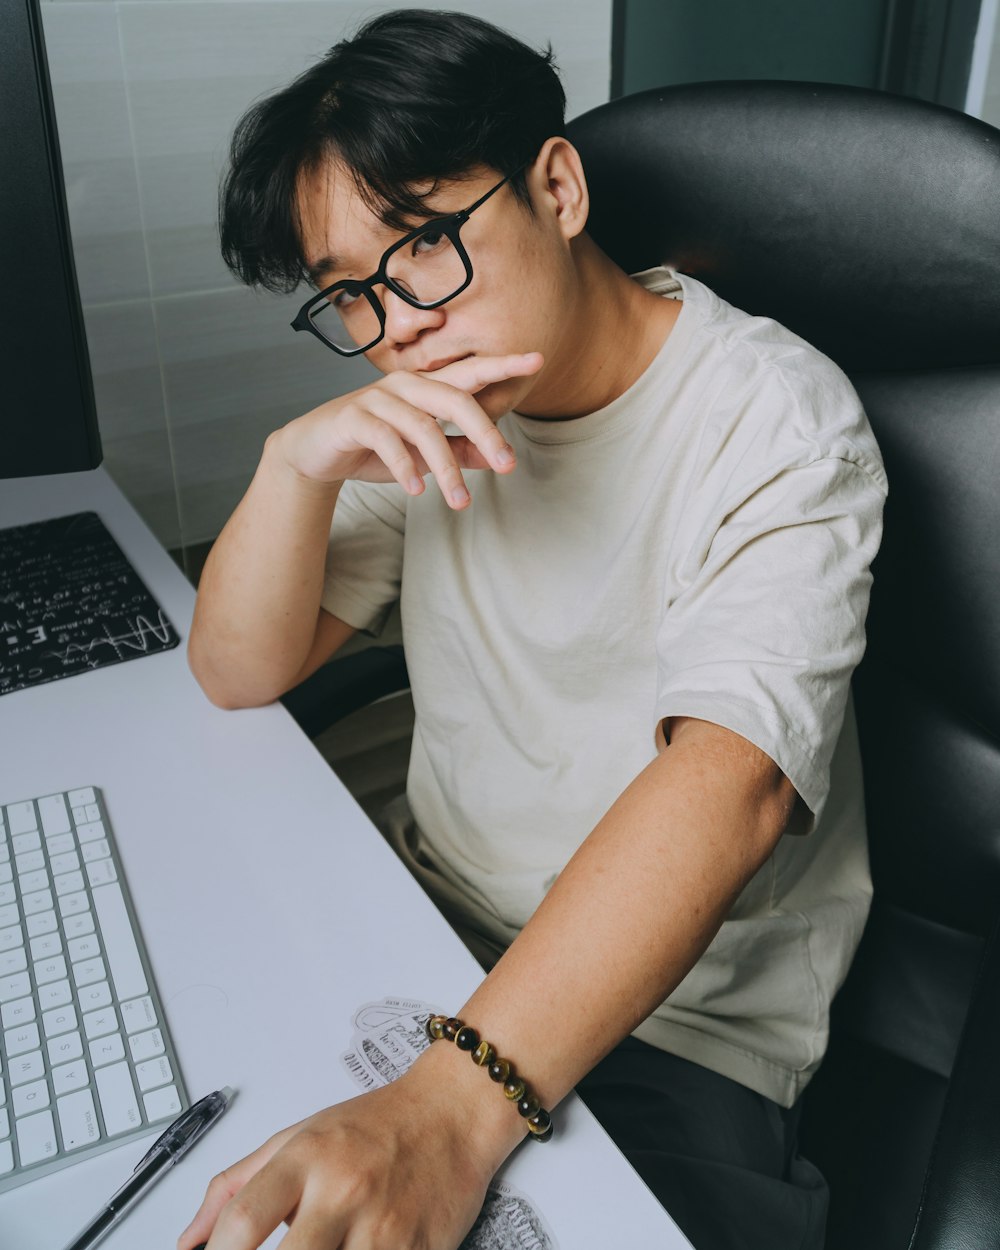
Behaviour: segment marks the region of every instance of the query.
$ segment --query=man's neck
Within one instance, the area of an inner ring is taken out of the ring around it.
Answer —
[[[573,419],[600,410],[624,393],[649,367],[672,330],[681,309],[680,301],[664,299],[651,293],[627,276],[585,235],[579,238],[576,258],[579,281],[577,298],[567,313],[558,352],[538,385],[517,409],[525,416],[553,419]]]

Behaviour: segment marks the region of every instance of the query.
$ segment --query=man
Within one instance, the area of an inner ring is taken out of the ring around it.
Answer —
[[[870,894],[849,677],[859,658],[885,484],[877,449],[853,390],[832,363],[778,325],[734,310],[690,277],[654,274],[651,290],[622,273],[586,235],[587,185],[577,152],[562,136],[564,98],[549,59],[469,16],[406,10],[380,17],[240,123],[223,198],[223,252],[244,280],[282,290],[307,276],[317,290],[296,321],[342,355],[363,352],[384,377],[290,422],[268,438],[257,474],[206,564],[190,646],[191,666],[212,701],[231,708],[267,703],[309,675],[359,628],[376,633],[399,598],[417,717],[406,804],[387,815],[386,836],[491,971],[458,1016],[516,1064],[545,1109],[579,1088],[699,1250],[821,1246],[825,1208],[823,1179],[795,1154],[796,1101],[823,1054],[829,1004],[861,933]],[[373,1247],[455,1249],[475,1218],[491,1175],[526,1134],[525,1121],[455,1047],[433,1044],[395,1084],[324,1111],[277,1136],[214,1182],[180,1249],[249,1250],[289,1219],[288,1250]]]

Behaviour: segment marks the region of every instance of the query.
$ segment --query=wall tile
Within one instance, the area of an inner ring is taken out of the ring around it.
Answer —
[[[182,539],[176,485],[163,398],[160,361],[152,308],[148,299],[85,307],[84,313],[106,469],[164,544],[177,547]]]
[[[366,362],[342,360],[307,336],[295,334],[287,327],[301,299],[256,294],[239,286],[230,290],[159,299],[154,303],[164,372],[171,436],[180,487],[183,536],[186,544],[212,539],[229,515],[251,479],[268,433],[335,395],[354,389],[378,375]]]
[[[54,95],[69,214],[81,294],[84,304],[148,296],[149,284],[137,179],[116,15],[112,4],[52,2],[43,8],[43,22]]]

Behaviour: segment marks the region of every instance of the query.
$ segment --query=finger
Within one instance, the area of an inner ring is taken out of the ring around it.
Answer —
[[[225,1206],[273,1156],[294,1133],[294,1128],[290,1128],[272,1137],[257,1150],[214,1178],[209,1185],[204,1200],[194,1218],[177,1240],[177,1250],[194,1250],[198,1245],[207,1242],[221,1211]]]
[[[395,475],[397,464],[411,474],[416,472],[416,463],[403,441],[411,446],[434,477],[445,499],[454,510],[468,506],[471,498],[449,440],[433,416],[391,392],[381,391],[372,395],[371,411],[378,416],[371,428],[372,447]]]
[[[283,1221],[293,1217],[302,1195],[302,1170],[293,1155],[279,1152],[274,1158],[252,1177],[225,1205],[219,1214],[207,1243],[207,1250],[256,1250]]]
[[[526,376],[538,371],[544,362],[543,356],[537,352],[500,356],[469,356],[424,376],[443,381],[468,393],[473,394],[489,385],[519,376]]]
[[[418,411],[428,414],[437,421],[445,421],[454,424],[478,447],[495,471],[507,472],[515,468],[515,454],[496,424],[471,395],[451,384],[438,380],[442,370],[436,375],[402,373],[394,376],[393,391],[381,391],[382,398],[390,394],[400,397]]]

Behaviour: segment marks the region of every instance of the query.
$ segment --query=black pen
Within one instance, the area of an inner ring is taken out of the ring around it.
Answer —
[[[103,1209],[64,1250],[88,1250],[99,1242],[125,1215],[156,1181],[164,1175],[224,1113],[233,1099],[235,1091],[228,1086],[201,1099],[175,1120],[157,1140],[136,1167],[131,1177],[112,1197]]]

